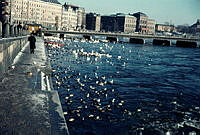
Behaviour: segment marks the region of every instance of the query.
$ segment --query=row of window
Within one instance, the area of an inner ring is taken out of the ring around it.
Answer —
[[[130,20],[126,20],[126,23],[136,23],[136,21],[131,19],[132,20],[128,19]]]
[[[59,16],[59,20],[58,18],[59,23],[61,23],[60,21],[62,16],[63,16],[63,21],[67,21],[73,24],[77,24],[78,19],[77,18],[78,12],[74,12],[64,11],[62,15],[62,10],[61,5],[55,5],[49,4],[44,5],[44,3],[35,3],[32,1],[20,0],[14,0],[12,4],[13,20],[15,20],[17,22],[21,21],[28,22],[27,20],[29,20],[31,22],[35,22],[46,25],[51,24],[49,23],[55,24],[55,17],[58,16]]]
[[[24,0],[20,1],[22,0],[19,1],[16,0],[15,2],[14,0],[12,4],[15,5],[27,6],[26,7],[28,6],[41,8],[45,9],[43,8],[47,8],[46,4],[44,5],[45,4],[41,4],[41,2],[36,3],[28,0],[29,1],[22,1]],[[60,5],[58,10],[62,9],[61,8],[61,7]],[[56,10],[55,7],[57,6],[53,6],[54,8],[54,10]],[[50,5],[48,2],[48,7]]]
[[[125,27],[129,27],[134,28],[136,26],[132,24],[126,24]]]

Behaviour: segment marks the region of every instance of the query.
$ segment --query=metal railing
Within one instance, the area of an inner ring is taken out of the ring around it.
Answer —
[[[3,31],[3,27],[1,21],[0,23],[0,38],[7,38],[12,37],[25,36],[30,34],[30,32],[29,31],[22,28],[18,28],[20,27],[16,25],[8,25],[6,29],[5,27]]]

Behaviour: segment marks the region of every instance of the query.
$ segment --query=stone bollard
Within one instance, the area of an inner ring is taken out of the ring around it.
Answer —
[[[10,36],[13,37],[15,36],[14,31],[14,25],[10,25]]]
[[[17,25],[18,36],[22,36],[23,32],[22,34],[22,28],[21,23]]]
[[[18,36],[18,32],[16,24],[14,27],[14,35],[17,36]]]
[[[9,31],[10,28],[9,23],[4,23],[2,26],[2,37],[5,38],[9,37],[10,34],[9,33],[10,29]]]

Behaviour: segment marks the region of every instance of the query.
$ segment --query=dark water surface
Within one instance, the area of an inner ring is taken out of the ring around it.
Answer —
[[[55,47],[49,47],[49,56],[51,60],[52,67],[55,71],[53,74],[53,81],[54,87],[59,93],[64,113],[69,129],[70,135],[160,135],[170,135],[174,134],[181,135],[193,135],[200,134],[200,49],[155,46],[149,45],[123,44],[101,43],[93,43],[71,42],[67,41],[65,46]]]

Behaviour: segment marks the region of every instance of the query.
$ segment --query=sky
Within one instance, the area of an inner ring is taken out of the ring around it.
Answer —
[[[195,23],[196,23],[197,19],[200,19],[200,0],[58,0],[59,2],[63,4],[64,2],[82,7],[84,7],[87,13],[92,12],[98,13],[102,15],[108,15],[116,13],[131,13],[142,12],[148,15],[150,19],[154,19],[158,23],[163,23],[168,22],[172,24],[179,25],[187,24],[191,25]]]

